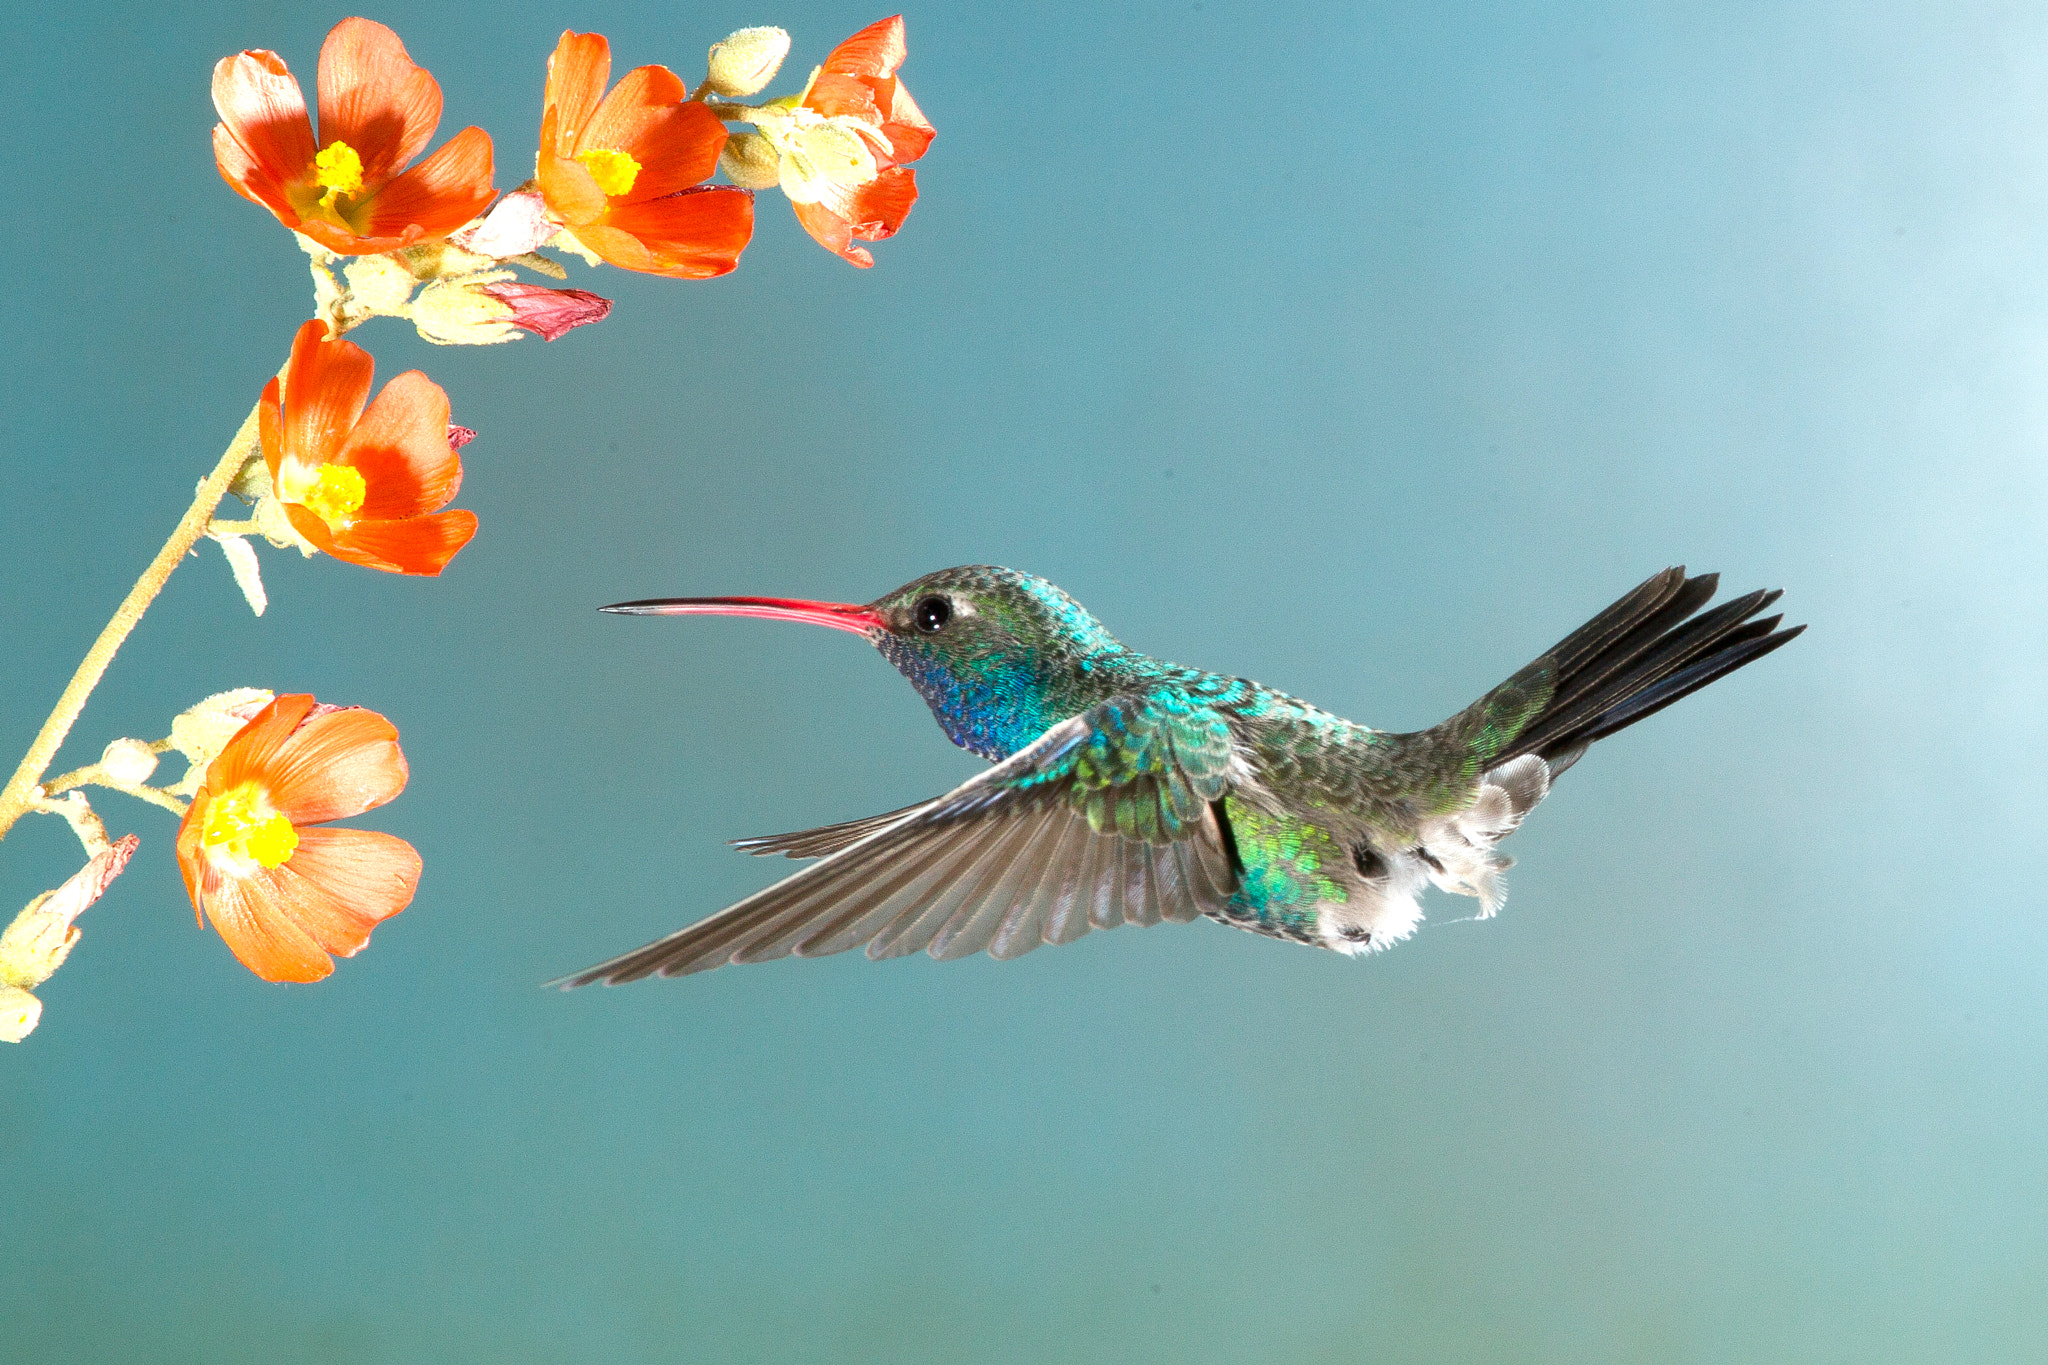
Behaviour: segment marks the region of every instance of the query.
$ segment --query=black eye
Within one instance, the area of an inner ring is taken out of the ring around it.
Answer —
[[[919,600],[912,609],[911,617],[917,628],[926,633],[936,633],[946,625],[953,615],[951,605],[945,597],[934,595]]]

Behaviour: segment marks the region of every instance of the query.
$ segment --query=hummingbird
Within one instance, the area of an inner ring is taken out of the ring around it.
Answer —
[[[863,946],[871,959],[924,951],[942,961],[984,951],[1001,960],[1123,924],[1186,923],[1201,917],[1294,943],[1360,956],[1406,940],[1422,921],[1421,896],[1429,886],[1477,900],[1480,919],[1501,909],[1510,859],[1496,849],[1589,746],[1786,644],[1805,629],[1764,613],[1781,593],[1757,590],[1706,610],[1719,576],[1671,568],[1655,574],[1470,706],[1427,730],[1374,730],[1247,679],[1179,666],[1126,647],[1069,595],[1043,579],[999,566],[965,566],[932,573],[864,605],[765,597],[668,598],[601,607],[621,615],[728,615],[810,623],[862,635],[914,686],[950,740],[994,764],[948,793],[898,810],[810,830],[734,841],[748,853],[816,860],[770,887],[656,941],[552,983],[563,988],[689,974],[731,963],[827,955]]]

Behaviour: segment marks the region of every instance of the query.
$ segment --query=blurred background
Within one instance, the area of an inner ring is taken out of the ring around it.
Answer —
[[[773,191],[737,275],[695,284],[572,267],[616,312],[557,343],[437,350],[391,320],[357,331],[385,378],[417,365],[451,392],[481,534],[437,582],[263,551],[272,611],[252,619],[213,545],[186,566],[119,657],[56,771],[220,688],[254,684],[378,708],[401,727],[412,785],[361,823],[411,839],[427,860],[418,900],[320,986],[265,986],[191,921],[165,814],[106,794],[99,809],[145,843],[48,986],[42,1030],[0,1057],[0,1356],[45,1362],[2021,1361],[2048,1356],[2048,934],[2039,873],[2048,491],[2048,17],[2008,4],[1014,5],[935,3],[910,11],[907,82],[939,130],[908,227],[861,273],[809,241]],[[561,996],[537,984],[682,925],[785,872],[721,841],[868,814],[939,792],[974,772],[895,674],[852,637],[746,621],[621,621],[591,608],[651,594],[760,593],[865,600],[933,568],[1005,563],[1058,581],[1134,647],[1261,680],[1386,729],[1434,723],[1668,562],[1784,590],[1799,643],[1596,750],[1509,846],[1522,861],[1498,921],[1444,896],[1411,943],[1359,962],[1202,925],[1108,934],[1011,963],[832,958]],[[0,336],[0,745],[11,768],[95,632],[182,510],[311,309],[305,262],[282,227],[221,184],[208,153],[210,65],[238,47],[275,48],[309,86],[334,7],[270,3],[30,6],[6,18]],[[779,23],[797,39],[779,94],[879,10],[803,0],[767,9],[518,0],[379,10],[446,91],[443,131],[486,126],[508,189],[530,166],[546,54],[565,25],[610,36],[618,68],[661,61],[696,80],[707,45],[736,25]],[[7,913],[77,866],[70,832],[50,818],[22,822],[0,856]]]

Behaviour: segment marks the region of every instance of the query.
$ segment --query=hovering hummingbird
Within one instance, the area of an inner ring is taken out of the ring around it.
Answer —
[[[1509,859],[1495,849],[1590,745],[1783,645],[1804,630],[1761,615],[1781,594],[1755,591],[1707,611],[1718,577],[1671,568],[1653,576],[1471,706],[1426,731],[1375,731],[1253,682],[1164,662],[1126,647],[1054,584],[1010,569],[973,565],[933,573],[865,605],[751,597],[655,599],[602,607],[626,615],[734,615],[806,622],[861,634],[912,682],[950,739],[996,765],[939,798],[863,820],[735,842],[753,854],[819,860],[768,888],[666,937],[554,983],[565,987],[695,973],[729,963],[832,954],[863,945],[872,959],[925,951],[944,960],[984,951],[1005,959],[1100,928],[1210,918],[1260,934],[1358,955],[1408,938],[1422,917],[1418,896],[1429,885],[1478,899],[1480,918],[1500,909]]]

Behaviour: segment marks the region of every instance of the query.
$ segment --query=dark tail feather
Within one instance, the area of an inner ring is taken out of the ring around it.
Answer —
[[[1493,767],[1525,754],[1537,754],[1557,772],[1570,765],[1589,744],[1627,727],[1792,640],[1806,627],[1779,628],[1783,616],[1757,617],[1780,597],[1779,591],[1755,591],[1707,611],[1700,611],[1716,590],[1718,575],[1687,577],[1682,566],[1655,575],[1556,646],[1508,685],[1513,686],[1547,672],[1554,689],[1548,702],[1489,762]]]

